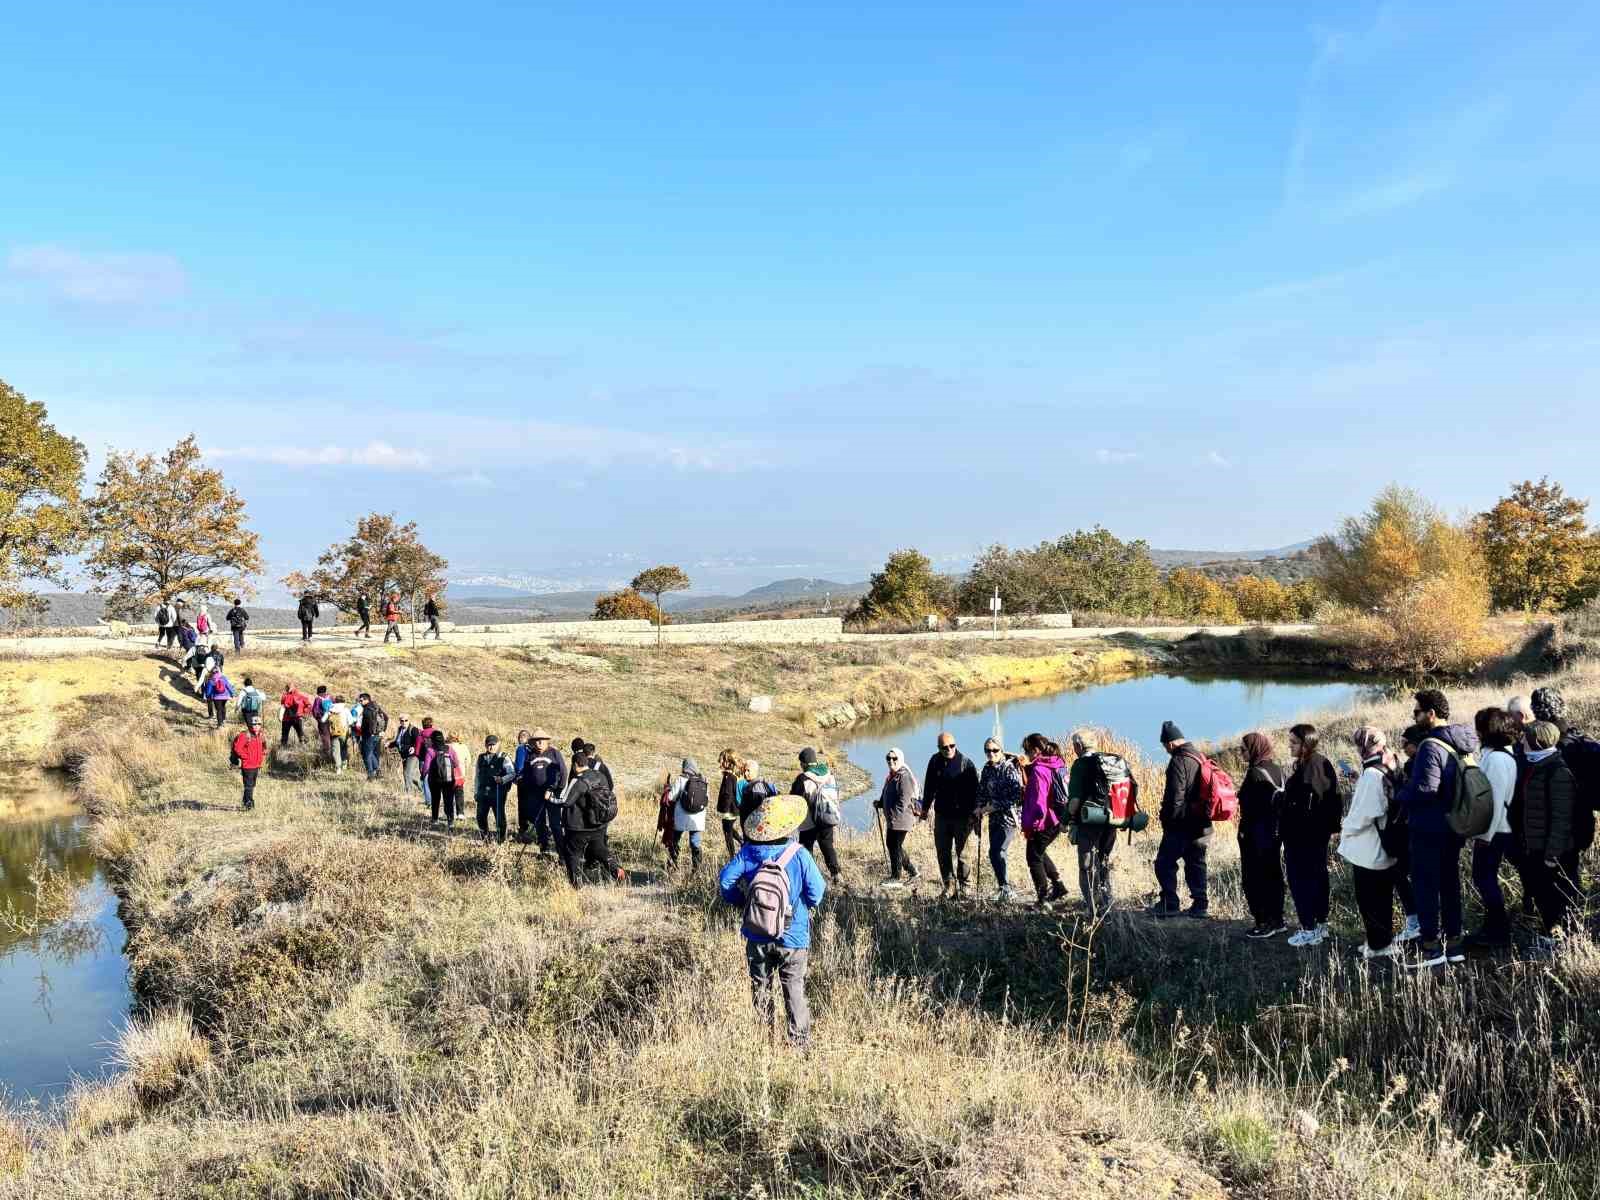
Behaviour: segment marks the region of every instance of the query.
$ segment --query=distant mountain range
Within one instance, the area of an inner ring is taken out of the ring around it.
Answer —
[[[737,595],[681,593],[663,595],[663,609],[672,614],[739,612],[798,606],[820,606],[826,602],[833,608],[845,608],[866,592],[866,582],[851,584],[822,579],[793,578],[774,581]],[[462,593],[459,598],[451,596],[451,604],[549,617],[588,616],[593,610],[595,600],[603,589],[585,589],[524,595],[503,587],[469,589],[457,583]]]
[[[1164,568],[1228,562],[1257,562],[1269,559],[1286,559],[1310,550],[1314,542],[1309,540],[1288,546],[1265,551],[1220,551],[1152,549],[1151,555],[1157,566]]]

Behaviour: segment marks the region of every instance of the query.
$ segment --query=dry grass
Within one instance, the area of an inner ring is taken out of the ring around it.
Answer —
[[[160,1018],[145,1027],[122,1081],[76,1094],[65,1126],[38,1130],[10,1193],[25,1197],[807,1197],[1261,1196],[1469,1200],[1594,1194],[1600,957],[1582,940],[1554,961],[1459,971],[1439,980],[1394,980],[1235,937],[1243,909],[1229,837],[1216,839],[1212,924],[1176,929],[1117,911],[1102,923],[998,907],[883,900],[864,886],[879,868],[871,838],[843,840],[846,880],[818,913],[811,977],[816,1048],[804,1059],[777,1046],[752,1020],[735,922],[705,879],[661,880],[647,783],[668,757],[732,744],[776,764],[814,736],[795,723],[743,711],[741,689],[799,690],[806,651],[713,652],[697,647],[585,673],[449,649],[404,676],[377,660],[367,680],[466,731],[509,733],[557,711],[600,743],[627,786],[615,841],[637,885],[571,891],[552,866],[521,850],[438,836],[393,786],[315,772],[303,780],[291,760],[264,774],[255,814],[241,814],[221,737],[160,716],[114,740],[85,733],[82,774],[97,796],[98,836],[135,918],[129,954],[137,991]],[[1117,850],[1116,893],[1130,902],[1149,892],[1153,835]],[[820,688],[898,665],[822,660]],[[1399,720],[1394,705],[1327,722],[1335,741],[1362,719]],[[1563,681],[1592,706],[1600,675],[1581,665]],[[1155,767],[1125,746],[1153,809]],[[1354,910],[1341,883],[1334,920],[1349,934]],[[543,716],[516,697],[550,697]]]

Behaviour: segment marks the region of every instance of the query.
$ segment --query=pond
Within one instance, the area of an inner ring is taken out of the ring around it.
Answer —
[[[87,820],[75,807],[65,781],[26,769],[7,776],[0,792],[0,847],[0,1085],[15,1103],[47,1106],[64,1095],[74,1077],[95,1078],[105,1074],[115,1040],[130,1013],[131,996],[123,951],[127,934],[117,914],[117,902],[85,840]],[[40,861],[66,883],[61,909],[70,909],[62,919],[36,922],[34,870]]]
[[[1076,727],[1091,725],[1111,729],[1136,742],[1155,763],[1166,760],[1158,736],[1162,720],[1173,719],[1191,740],[1205,741],[1292,723],[1300,716],[1348,706],[1374,692],[1372,685],[1325,679],[1244,679],[1160,674],[1071,688],[998,693],[966,698],[948,706],[886,717],[858,725],[842,745],[848,757],[874,777],[870,792],[844,804],[844,824],[863,830],[873,826],[872,802],[882,785],[885,753],[898,746],[920,779],[942,728],[953,732],[962,751],[982,768],[982,742],[998,731],[1006,748],[1014,751],[1026,734],[1038,731],[1061,741]]]

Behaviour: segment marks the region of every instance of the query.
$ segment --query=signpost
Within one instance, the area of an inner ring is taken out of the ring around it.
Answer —
[[[992,616],[992,632],[997,638],[998,632],[998,619],[1002,609],[1002,602],[996,585],[993,596],[990,601],[990,608]]]

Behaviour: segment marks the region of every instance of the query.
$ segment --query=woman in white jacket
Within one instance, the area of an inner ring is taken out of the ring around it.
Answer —
[[[1354,732],[1353,739],[1364,765],[1342,825],[1338,853],[1352,865],[1357,903],[1366,933],[1366,942],[1361,951],[1365,959],[1394,958],[1399,950],[1394,938],[1393,907],[1396,859],[1385,851],[1380,833],[1386,823],[1392,786],[1389,773],[1396,764],[1382,731],[1366,725]]]
[[[1515,716],[1505,709],[1490,707],[1476,713],[1475,724],[1483,750],[1479,760],[1481,769],[1490,782],[1494,803],[1490,827],[1472,840],[1471,875],[1484,907],[1483,927],[1464,938],[1463,945],[1469,949],[1489,950],[1508,947],[1510,943],[1510,925],[1499,877],[1502,862],[1513,853],[1514,841],[1507,811],[1517,783],[1517,762],[1510,749],[1516,741],[1520,728]]]

